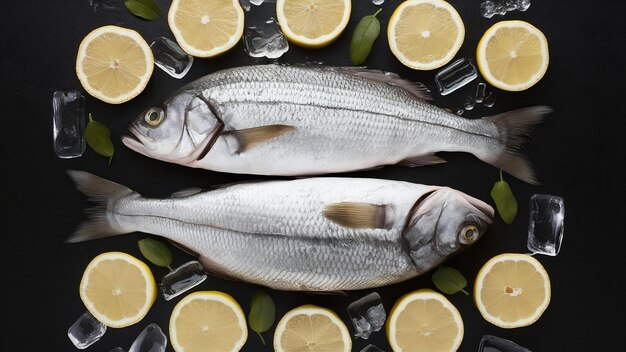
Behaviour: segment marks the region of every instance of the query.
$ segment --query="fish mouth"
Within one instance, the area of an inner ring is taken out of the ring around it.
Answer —
[[[485,221],[490,225],[493,223],[493,218],[495,214],[494,210],[491,206],[479,199],[469,196],[464,196],[465,200],[467,201],[475,208],[483,214],[487,216],[481,218]]]
[[[127,134],[122,137],[122,142],[125,146],[134,151],[145,155],[145,150],[146,146],[145,144],[146,138],[141,135],[138,130],[137,127],[132,124],[128,126]]]

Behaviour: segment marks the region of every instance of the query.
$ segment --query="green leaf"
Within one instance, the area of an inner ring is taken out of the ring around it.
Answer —
[[[129,0],[125,1],[125,5],[130,12],[134,15],[141,18],[148,20],[152,20],[156,19],[160,17],[160,10],[156,3],[152,0]]]
[[[265,344],[265,340],[261,334],[271,328],[275,319],[275,305],[272,299],[265,290],[260,289],[255,292],[252,298],[248,319],[248,323],[251,329],[257,333],[264,346]]]
[[[463,289],[467,286],[467,281],[461,273],[454,268],[450,267],[441,266],[432,276],[432,280],[436,287],[441,291],[445,293],[450,295],[455,294],[458,292],[462,292],[466,295],[469,295],[469,293]]]
[[[156,240],[152,238],[146,238],[138,241],[139,248],[143,256],[148,260],[155,265],[165,267],[172,270],[171,266],[172,262],[172,254],[170,250],[167,245],[160,241]]]
[[[354,30],[350,46],[350,56],[351,62],[355,65],[360,65],[365,62],[371,51],[374,42],[378,37],[380,33],[380,22],[376,17],[383,9],[379,9],[375,14],[363,17]]]
[[[109,165],[111,162],[112,158],[114,154],[114,148],[110,136],[110,129],[101,123],[97,121],[93,120],[91,113],[89,115],[89,122],[87,125],[85,133],[86,143],[96,152],[101,155],[109,158]]]
[[[497,210],[499,214],[503,221],[507,224],[511,224],[514,220],[516,216],[518,209],[518,204],[516,199],[510,187],[507,182],[503,180],[502,175],[502,171],[500,171],[500,180],[495,183],[492,189],[490,194],[496,205]]]

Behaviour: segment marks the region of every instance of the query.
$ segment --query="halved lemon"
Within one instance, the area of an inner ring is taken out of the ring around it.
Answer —
[[[297,352],[301,351],[314,352],[325,352],[329,351],[338,352],[350,352],[352,347],[352,342],[347,328],[341,319],[331,310],[312,305],[303,305],[288,312],[283,316],[277,325],[274,337],[274,350],[277,352]]]
[[[129,29],[110,25],[95,29],[84,38],[79,47],[76,63],[76,72],[81,84],[89,94],[107,103],[118,104],[126,102],[140,94],[144,89],[152,74],[154,66],[154,60],[150,47],[138,32]]]
[[[465,30],[463,22],[457,11],[447,2],[443,0],[408,0],[399,5],[391,16],[387,30],[390,49],[400,62],[411,68],[419,70],[430,70],[438,68],[449,62],[459,50],[464,40]]]
[[[387,338],[394,352],[454,351],[458,349],[463,339],[464,333],[464,325],[460,314],[451,302],[441,294],[429,289],[422,289],[407,294],[398,299],[391,310],[386,326]]]
[[[191,55],[198,57],[212,57],[225,52],[235,46],[242,36],[244,27],[244,13],[238,0],[173,0],[168,13],[168,22],[171,30],[181,48]]]
[[[240,350],[247,340],[248,331],[244,314],[240,306],[233,297],[225,293],[217,291],[201,291],[192,293],[183,298],[174,308],[170,320],[169,334],[173,348],[176,352],[213,351],[235,352]]]
[[[337,39],[347,26],[351,12],[351,0],[277,0],[276,11],[279,24],[284,35],[292,42],[298,45],[310,48],[319,48],[327,45]]]
[[[108,327],[117,328],[127,327],[141,321],[148,312],[156,298],[156,285],[152,273],[146,264],[132,256],[121,252],[106,252],[95,257],[88,265],[84,272],[80,285],[80,296],[88,311],[97,319]]]
[[[506,328],[515,328],[530,325],[539,319],[549,304],[551,295],[551,289],[549,277],[542,265],[533,257],[523,254],[507,254],[497,255],[488,261],[480,270],[477,276],[474,288],[474,297],[476,305],[484,319],[499,327]]]
[[[482,75],[492,86],[509,91],[519,91],[527,89],[539,82],[546,72],[549,64],[549,53],[547,39],[541,31],[527,22],[514,20],[516,21],[502,21],[495,24],[485,32],[477,47],[477,64]]]

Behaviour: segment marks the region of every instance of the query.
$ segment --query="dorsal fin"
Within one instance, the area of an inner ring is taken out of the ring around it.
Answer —
[[[419,99],[426,100],[431,100],[432,98],[429,93],[430,92],[426,86],[421,83],[403,79],[397,74],[389,72],[385,72],[378,70],[368,69],[364,67],[341,67],[340,69],[344,72],[354,76],[388,84],[404,89],[412,95]]]
[[[173,198],[182,198],[190,196],[199,193],[203,191],[203,189],[199,188],[188,188],[172,193],[171,196]]]
[[[287,125],[266,125],[268,126],[263,126],[246,129],[227,131],[223,134],[229,134],[235,137],[238,144],[237,153],[241,153],[254,147],[268,142],[271,140],[296,129],[295,127]]]
[[[367,203],[347,202],[329,204],[323,212],[323,214],[327,219],[345,227],[354,228],[386,228],[387,216],[387,206]]]

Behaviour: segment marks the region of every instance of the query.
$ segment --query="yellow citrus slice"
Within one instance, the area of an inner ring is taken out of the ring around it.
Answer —
[[[244,314],[240,306],[233,297],[225,293],[217,291],[201,291],[186,295],[174,308],[170,320],[169,334],[173,348],[177,352],[212,351],[239,351],[247,340],[248,331]]]
[[[333,311],[313,305],[303,305],[288,312],[284,315],[277,325],[274,337],[274,350],[277,352],[297,352],[301,351],[314,352],[325,352],[329,351],[338,352],[350,352],[352,347],[352,342],[347,328],[341,319]]]
[[[411,68],[419,70],[430,70],[438,68],[449,62],[459,50],[464,40],[465,30],[463,22],[457,11],[447,2],[443,0],[408,0],[399,5],[391,16],[387,30],[390,49],[400,62]]]
[[[477,49],[477,63],[482,76],[492,85],[498,88],[509,91],[519,91],[527,89],[539,82],[546,72],[549,64],[549,53],[547,39],[541,31],[527,22],[517,21],[500,21],[487,30],[479,42]]]
[[[390,313],[386,328],[387,335],[390,345],[395,352],[425,352],[456,351],[462,342],[464,334],[464,326],[460,314],[450,301],[440,294],[430,289],[422,289],[404,295],[396,302]]]
[[[174,0],[169,8],[168,19],[169,26],[181,48],[191,55],[199,57],[211,57],[221,54],[235,46],[242,36],[244,27],[244,13],[238,0]]]
[[[156,285],[152,273],[146,264],[132,256],[121,252],[109,252],[98,255],[91,261],[85,270],[80,285],[80,296],[88,311],[97,319],[108,327],[117,328],[127,327],[141,321],[148,312],[156,298]]]
[[[350,17],[351,9],[351,0],[277,0],[276,11],[279,24],[284,35],[292,42],[298,45],[310,48],[319,48],[327,45],[337,39],[347,26]]]
[[[118,104],[126,102],[140,94],[144,89],[152,74],[154,66],[154,59],[150,48],[140,34],[132,30],[116,26],[109,25],[95,29],[84,38],[79,47],[76,63],[76,72],[81,84],[89,94],[100,100],[113,104]]]
[[[484,319],[499,327],[506,328],[515,328],[529,325],[538,320],[545,310],[550,302],[551,290],[549,276],[541,264],[533,257],[523,254],[501,254],[489,260],[480,270],[477,276],[474,288],[474,297],[476,305]]]

